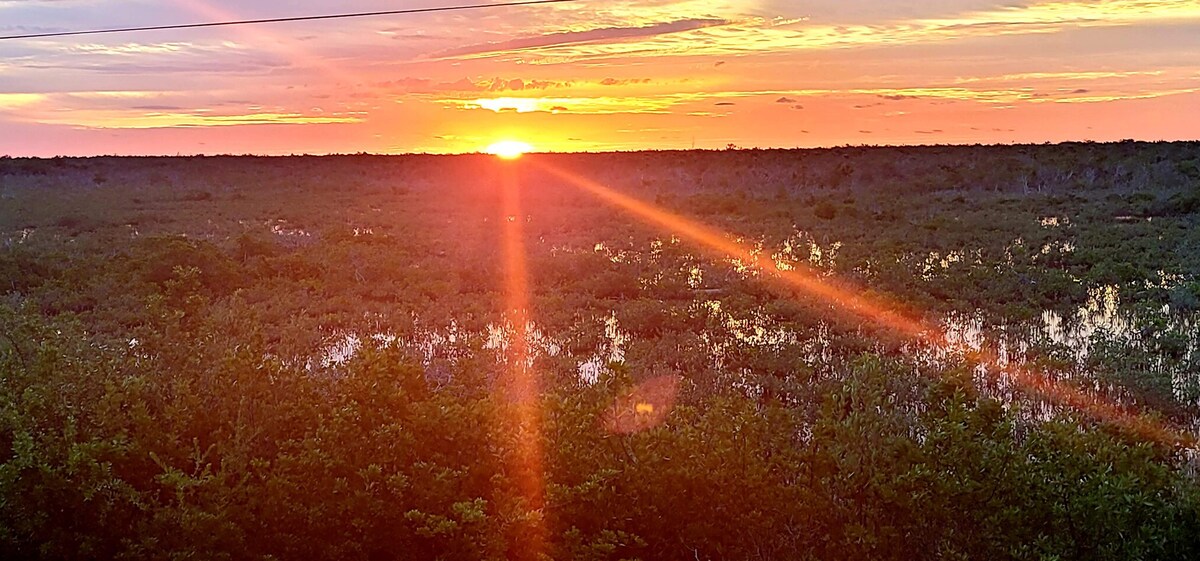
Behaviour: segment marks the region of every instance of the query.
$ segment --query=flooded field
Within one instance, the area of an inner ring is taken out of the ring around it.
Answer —
[[[31,511],[46,498],[21,491],[28,480],[87,482],[53,502],[101,521],[112,511],[145,527],[244,516],[227,525],[285,543],[286,527],[344,537],[364,528],[407,535],[432,551],[493,540],[539,519],[555,551],[609,551],[595,559],[654,558],[654,546],[731,519],[757,525],[748,536],[794,536],[789,549],[822,559],[822,535],[871,558],[851,534],[865,523],[875,536],[923,536],[947,549],[965,535],[1006,535],[994,543],[1036,543],[1044,558],[1088,558],[1058,537],[1088,531],[1087,543],[1137,543],[1140,551],[1192,552],[1200,467],[1200,178],[1189,175],[1200,155],[1192,144],[1128,145],[540,155],[504,161],[482,156],[36,160],[0,161],[0,496]],[[697,539],[695,559],[758,559],[740,540]],[[981,543],[979,558],[1038,557]],[[1129,171],[1150,163],[1155,182],[1133,182]],[[888,546],[921,558],[905,538]],[[97,538],[112,552],[127,546]]]

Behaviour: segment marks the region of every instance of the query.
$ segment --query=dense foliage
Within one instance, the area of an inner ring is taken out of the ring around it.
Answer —
[[[936,353],[810,295],[782,290],[758,273],[625,214],[538,167],[550,164],[721,229],[778,263],[811,266],[969,339],[1184,430],[1195,430],[1200,389],[1197,313],[1200,302],[1200,145],[1123,143],[1000,147],[853,148],[813,151],[742,151],[533,156],[511,164],[476,156],[440,157],[0,159],[0,557],[7,559],[956,559],[1194,559],[1200,557],[1200,494],[1193,450],[1153,441],[983,374],[969,355]],[[514,332],[505,315],[504,223],[523,221],[530,280],[530,347],[542,389],[533,425],[521,421],[525,404],[498,390]],[[500,192],[516,173],[523,216],[505,216]],[[646,415],[656,416],[630,430],[614,429],[613,415]],[[533,440],[542,465],[516,462]],[[647,387],[669,387],[666,398],[645,394]],[[532,477],[541,484],[536,498],[523,485]]]

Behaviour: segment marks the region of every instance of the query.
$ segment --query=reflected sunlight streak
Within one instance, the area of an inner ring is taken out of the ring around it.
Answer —
[[[780,270],[772,261],[733,241],[722,231],[672,213],[566,170],[541,162],[540,166],[549,172],[652,225],[689,240],[722,257],[735,258],[771,275],[763,275],[788,289],[795,289],[817,298],[852,316],[868,320],[902,336],[919,340],[944,350],[969,351],[960,345],[951,344],[940,327],[894,311],[898,303],[865,294],[861,290],[839,281],[822,276],[802,265],[790,270]],[[1095,419],[1119,425],[1147,440],[1171,446],[1193,446],[1197,440],[1195,435],[1176,429],[1141,413],[1132,407],[1111,402],[1094,392],[1070,386],[1022,365],[1005,365],[994,352],[984,350],[963,352],[987,367],[989,375],[1007,374],[1022,390],[1084,413]]]
[[[501,384],[501,390],[514,408],[518,437],[514,457],[510,459],[512,469],[517,474],[516,483],[531,516],[527,520],[528,527],[517,528],[518,535],[512,536],[510,543],[521,543],[522,558],[537,559],[544,552],[545,536],[540,517],[544,504],[544,477],[541,438],[540,384],[531,361],[528,341],[530,320],[529,313],[530,296],[524,235],[524,223],[520,197],[521,188],[517,162],[501,166],[501,220],[504,269],[504,308],[513,329],[512,341],[506,352],[506,377]]]

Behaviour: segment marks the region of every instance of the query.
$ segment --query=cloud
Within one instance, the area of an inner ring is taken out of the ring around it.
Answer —
[[[1151,71],[1095,71],[1073,72],[1033,72],[1009,74],[993,76],[967,77],[958,77],[954,83],[961,84],[1002,82],[1053,81],[1073,81],[1136,78],[1162,76],[1165,72],[1161,70]]]
[[[39,103],[45,99],[45,94],[35,93],[0,93],[0,110],[15,109]]]
[[[726,24],[727,20],[715,19],[685,19],[631,27],[610,27],[579,31],[570,31],[517,38],[503,41],[470,45],[437,52],[430,56],[434,58],[450,58],[483,55],[532,49],[589,43],[619,42],[696,30]]]
[[[398,79],[371,83],[367,91],[354,92],[349,95],[365,98],[377,97],[381,92],[404,94],[433,94],[442,95],[467,94],[460,97],[467,97],[481,92],[494,93],[538,92],[550,90],[561,90],[576,89],[593,90],[597,87],[626,86],[643,85],[652,83],[651,78],[632,78],[626,79],[606,78],[596,81],[591,80],[569,79],[554,80],[548,79],[514,78],[497,77],[479,80],[463,78],[453,82],[435,82],[427,78],[404,77]]]
[[[647,84],[651,82],[650,78],[631,79],[624,79],[606,78],[599,82],[600,85],[609,86],[636,85],[639,84]]]
[[[363,120],[357,116],[315,116],[296,113],[258,113],[215,115],[200,113],[153,113],[141,115],[131,115],[126,112],[104,111],[77,111],[72,115],[40,120],[41,123],[66,124],[87,128],[102,129],[145,129],[168,128],[191,128],[278,124],[299,125],[357,123]]]
[[[554,88],[562,88],[569,87],[572,83],[568,81],[534,80],[525,80],[520,78],[506,79],[497,77],[492,79],[475,82],[474,86],[483,91],[513,91],[536,90],[544,90]]]
[[[533,113],[538,112],[593,114],[650,113],[666,113],[676,102],[672,99],[653,97],[640,98],[636,97],[586,97],[564,98],[529,98],[501,97],[500,98],[460,99],[437,100],[444,105],[466,110],[481,109],[497,112]]]
[[[197,45],[185,42],[167,42],[154,44],[134,43],[128,43],[116,45],[109,45],[94,43],[69,45],[64,49],[68,52],[107,55],[132,55],[178,53],[200,49]]]
[[[151,75],[200,73],[241,74],[258,74],[292,66],[287,60],[228,41],[205,43],[179,42],[105,44],[95,43],[67,44],[33,43],[33,49],[25,56],[15,61],[11,66],[18,69],[98,73],[112,75]]]
[[[1200,18],[1200,3],[1193,0],[1053,0],[962,11],[938,17],[926,17],[866,23],[814,23],[805,18],[774,18],[730,15],[723,18],[682,19],[639,26],[622,26],[520,38],[444,51],[433,56],[456,57],[517,56],[520,62],[535,64],[561,64],[587,60],[677,57],[719,57],[767,53],[775,55],[790,52],[957,41],[977,37],[1046,34],[1087,27],[1116,27],[1141,24],[1195,21]],[[632,10],[624,15],[631,22],[642,21],[645,17]],[[706,13],[692,4],[693,13]],[[726,13],[738,14],[732,8]]]
[[[1007,89],[927,88],[887,89],[820,89],[781,91],[761,90],[704,92],[690,92],[637,96],[512,97],[478,98],[445,98],[431,100],[440,105],[465,110],[487,110],[495,112],[533,113],[548,112],[583,114],[667,114],[712,115],[701,109],[700,104],[731,105],[735,99],[782,96],[794,101],[801,99],[835,99],[852,101],[889,96],[901,96],[905,99],[915,99],[972,102],[997,107],[1006,107],[1019,103],[1087,103],[1152,98],[1200,92],[1199,87],[1168,90],[1146,90],[1099,92],[1036,92],[1027,88]],[[884,106],[882,102],[852,104],[857,110]],[[790,105],[794,109],[804,109],[803,105],[797,103]]]
[[[379,82],[372,84],[373,87],[382,89],[403,90],[408,91],[426,89],[434,82],[427,78],[404,77],[398,79]]]
[[[358,112],[325,112],[315,107],[306,111],[276,107],[265,109],[260,106],[250,106],[244,110],[231,108],[201,93],[162,91],[113,90],[109,91],[77,91],[42,94],[0,94],[0,111],[12,122],[62,125],[86,129],[143,129],[221,127],[244,125],[281,124],[301,125],[316,124],[357,123],[363,121],[363,114]]]
[[[136,63],[86,63],[72,64],[68,63],[58,64],[24,64],[21,68],[44,70],[77,70],[109,75],[148,75],[193,74],[201,73],[223,75],[235,74],[250,75],[258,75],[286,65],[280,65],[269,63],[234,63],[218,61],[172,64]]]

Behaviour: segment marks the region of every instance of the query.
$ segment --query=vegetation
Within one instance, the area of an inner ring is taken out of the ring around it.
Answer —
[[[1194,559],[1200,557],[1200,500],[1195,449],[1150,439],[1012,384],[976,359],[984,350],[1151,416],[1164,426],[1195,432],[1200,395],[1200,143],[1125,144],[537,155],[509,163],[482,156],[0,159],[0,557],[7,559],[579,559],[583,560],[944,559]],[[945,328],[967,352],[932,348],[839,310],[822,298],[779,288],[769,277],[603,203],[544,167],[552,165],[721,230],[782,268],[808,266]],[[530,294],[528,345],[541,390],[533,405],[504,391],[516,329],[504,307],[509,269],[502,250],[507,224],[522,224]],[[505,215],[504,190],[518,185],[522,215]]]

